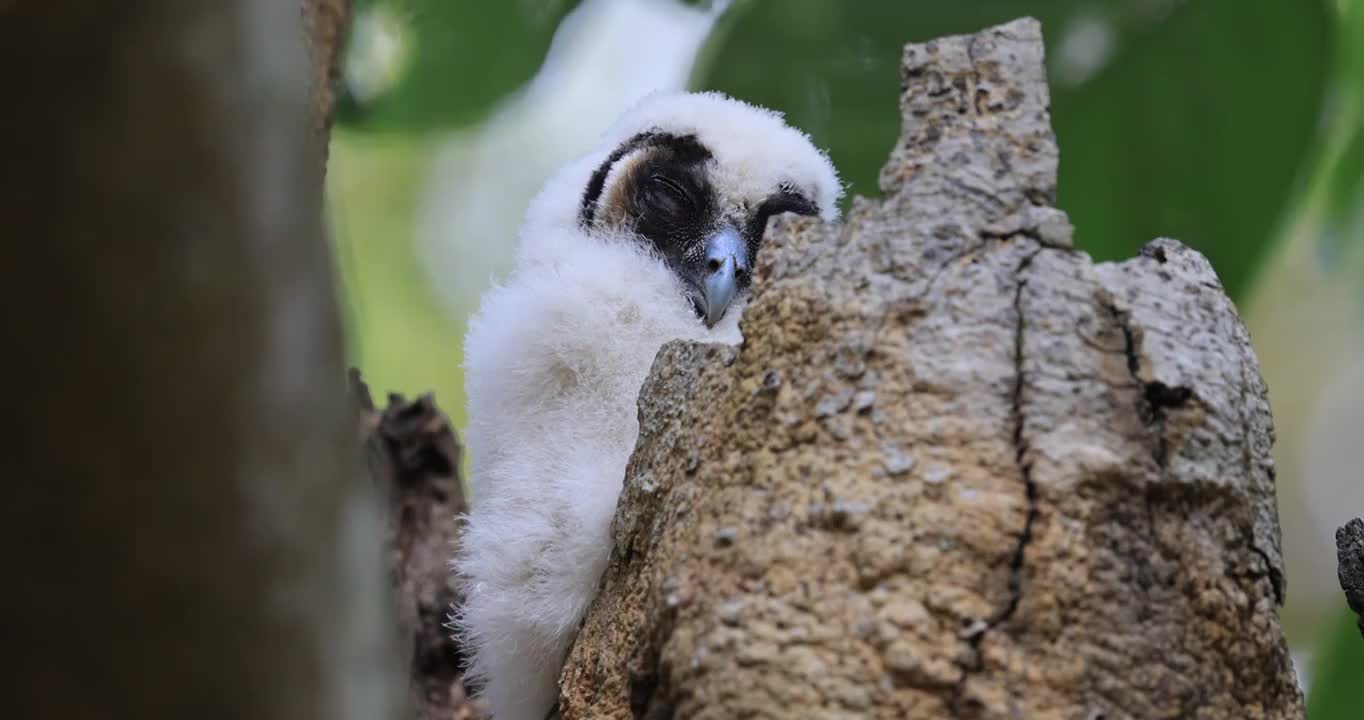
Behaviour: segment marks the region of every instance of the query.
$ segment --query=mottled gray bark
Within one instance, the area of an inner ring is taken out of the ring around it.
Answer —
[[[1338,577],[1350,609],[1359,616],[1359,629],[1364,636],[1364,521],[1356,518],[1336,530],[1336,537],[1338,564]]]
[[[1205,258],[1171,240],[1156,240],[1132,261],[1097,265],[1071,247],[1071,225],[1054,205],[1058,154],[1050,125],[1039,25],[1027,19],[972,35],[907,47],[902,70],[903,134],[882,174],[883,200],[857,199],[842,226],[789,217],[776,220],[763,251],[739,349],[678,343],[664,347],[640,396],[640,435],[614,525],[615,547],[599,595],[562,674],[564,718],[1302,718],[1303,704],[1276,617],[1284,586],[1275,506],[1269,404],[1244,327]]]
[[[113,4],[44,0],[0,4],[0,63],[10,76],[0,120],[0,223],[5,239],[0,269],[8,392],[7,496],[0,525],[8,575],[3,611],[13,668],[6,700],[8,718],[389,718],[393,699],[381,557],[382,519],[356,463],[330,260],[321,228],[321,177],[300,6],[268,0],[130,0]]]

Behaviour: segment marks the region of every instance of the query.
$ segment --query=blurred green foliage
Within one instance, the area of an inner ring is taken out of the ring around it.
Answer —
[[[1060,203],[1072,216],[1081,246],[1102,260],[1128,256],[1152,237],[1176,236],[1208,254],[1233,296],[1242,289],[1268,246],[1321,119],[1322,95],[1333,38],[1328,7],[1318,0],[1034,0],[979,0],[969,3],[890,0],[737,0],[708,49],[694,83],[783,110],[829,150],[854,193],[876,195],[876,173],[898,132],[898,112],[887,88],[894,88],[902,44],[977,29],[1027,13],[1043,20],[1052,61],[1054,122],[1062,149]],[[358,18],[395,26],[406,47],[394,60],[393,78],[378,98],[359,99],[354,89],[344,95],[339,122],[346,127],[395,133],[465,126],[484,117],[493,104],[529,79],[542,61],[554,30],[576,3],[571,0],[521,0],[493,3],[470,0],[356,0]],[[1079,79],[1055,67],[1058,47],[1071,34],[1088,32],[1102,46],[1098,71]],[[1364,161],[1364,135],[1357,135],[1334,183],[1341,207],[1352,207]],[[1364,52],[1356,42],[1337,67],[1358,77]],[[1362,89],[1336,100],[1357,107]]]
[[[577,3],[567,0],[353,0],[359,38],[368,40],[366,23],[380,24],[400,38],[403,46],[394,59],[392,83],[374,89],[383,93],[379,98],[358,97],[356,87],[345,87],[338,108],[338,123],[347,127],[398,132],[465,125],[480,120],[495,102],[527,81],[541,65],[553,34],[562,19]],[[361,51],[384,52],[366,45]]]
[[[1319,177],[1320,185],[1316,190],[1325,196],[1328,230],[1323,238],[1322,259],[1330,267],[1339,259],[1354,256],[1354,264],[1346,264],[1351,270],[1364,276],[1364,253],[1360,252],[1364,244],[1364,174],[1364,0],[1340,0],[1339,48],[1332,75],[1334,94],[1330,99],[1333,112],[1332,122],[1318,156],[1322,171]],[[1359,298],[1364,306],[1364,282],[1360,282]]]
[[[1358,618],[1351,612],[1344,610],[1326,627],[1319,644],[1318,659],[1315,663],[1308,696],[1308,719],[1313,720],[1358,720],[1364,716],[1364,640],[1357,625]]]
[[[1327,229],[1321,234],[1319,258],[1326,271],[1353,273],[1358,302],[1364,308],[1364,0],[1341,0],[1337,5],[1339,13],[1337,51],[1331,73],[1332,96],[1327,100],[1331,113],[1314,156],[1315,171],[1307,203],[1324,202]],[[1344,597],[1340,598],[1342,610],[1320,629],[1308,690],[1308,717],[1312,720],[1357,720],[1364,716],[1364,641],[1355,615],[1344,607]]]
[[[478,124],[499,101],[526,83],[541,66],[554,33],[578,0],[353,0],[353,21],[328,177],[328,198],[342,283],[349,355],[376,391],[433,392],[458,428],[465,426],[461,322],[440,305],[414,250],[415,219],[431,160],[451,130]]]
[[[897,87],[900,50],[905,42],[974,31],[1028,13],[1044,22],[1052,82],[1053,118],[1061,150],[1059,201],[1077,226],[1077,243],[1101,260],[1127,257],[1155,236],[1174,236],[1206,253],[1235,297],[1270,243],[1319,121],[1331,36],[1328,8],[1313,0],[1202,0],[1174,3],[1122,0],[981,1],[966,3],[872,1],[835,4],[821,0],[751,0],[740,5],[734,27],[720,37],[723,47],[710,56],[700,84],[783,110],[828,149],[854,193],[876,194],[876,175],[898,133],[899,115],[889,88]],[[1092,74],[1061,64],[1070,54],[1058,47],[1086,39],[1102,59]]]
[[[425,134],[414,137],[359,134],[341,126],[334,133],[328,176],[329,211],[344,294],[343,303],[349,357],[364,373],[374,392],[434,393],[457,427],[463,427],[465,402],[461,368],[463,346],[455,323],[437,304],[422,267],[412,251],[413,222],[426,167],[435,141]]]

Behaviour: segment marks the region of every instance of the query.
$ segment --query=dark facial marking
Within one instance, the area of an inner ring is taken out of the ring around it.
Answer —
[[[631,191],[630,205],[635,234],[648,240],[654,250],[677,271],[698,269],[706,238],[718,228],[721,210],[707,179],[705,161],[697,156],[660,149],[633,169],[626,182]]]
[[[770,218],[785,212],[791,212],[798,215],[811,216],[818,215],[818,208],[802,194],[789,185],[783,185],[778,191],[766,198],[750,216],[746,225],[742,230],[751,257],[755,257]]]
[[[699,165],[713,156],[693,135],[678,135],[652,130],[640,133],[623,143],[595,170],[588,183],[580,209],[579,221],[582,226],[587,227],[593,223],[607,177],[611,169],[621,158],[635,151],[647,148],[658,148],[677,160]]]
[[[689,288],[689,294],[698,317],[706,317],[698,296],[708,277],[719,269],[717,259],[708,256],[710,242],[727,228],[737,232],[748,251],[733,275],[740,294],[748,290],[752,272],[769,218],[787,211],[803,215],[818,215],[818,208],[791,185],[784,184],[754,208],[729,208],[717,198],[707,175],[708,163],[661,149],[645,158],[620,181],[628,191],[629,215],[634,230]]]
[[[582,200],[578,222],[587,230],[596,222],[624,223],[684,281],[698,316],[706,318],[699,302],[703,286],[709,287],[707,278],[719,270],[706,267],[709,243],[720,242],[727,227],[737,232],[748,252],[732,275],[740,293],[749,288],[751,270],[771,216],[786,212],[817,216],[819,208],[790,183],[784,183],[755,207],[726,205],[716,196],[708,175],[713,155],[692,135],[679,135],[653,130],[635,135],[615,150],[593,173]],[[608,196],[605,186],[608,175],[627,156],[634,156]]]

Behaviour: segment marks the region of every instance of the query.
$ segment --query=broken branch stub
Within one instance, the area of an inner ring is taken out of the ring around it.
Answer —
[[[1070,225],[1054,203],[1057,165],[1038,23],[1024,19],[983,32],[906,47],[902,71],[904,128],[882,178],[884,200],[855,199],[845,225],[827,226],[807,218],[777,218],[761,257],[741,349],[673,342],[661,351],[640,396],[640,434],[614,524],[615,547],[598,596],[561,676],[563,718],[1068,718],[1129,717],[1302,718],[1303,706],[1276,615],[1283,591],[1266,394],[1244,329],[1206,259],[1173,241],[1159,239],[1127,263],[1097,265],[1070,247]]]
[[[376,410],[368,387],[357,369],[350,370],[351,395],[356,406],[367,471],[388,508],[384,548],[393,590],[391,601],[395,614],[396,644],[406,665],[411,707],[417,720],[471,720],[483,716],[482,704],[472,698],[464,681],[465,658],[449,627],[450,612],[464,600],[449,567],[449,559],[457,549],[467,507],[460,475],[462,449],[448,419],[428,393],[410,401],[398,394],[389,395],[387,406]]]
[[[1345,525],[1337,529],[1335,535],[1337,547],[1338,567],[1338,578],[1350,609],[1359,616],[1359,629],[1364,636],[1364,521],[1356,517]]]

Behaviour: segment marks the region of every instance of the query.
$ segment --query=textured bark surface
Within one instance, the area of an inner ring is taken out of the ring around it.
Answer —
[[[387,499],[387,540],[385,544],[395,597],[396,625],[401,656],[405,659],[414,710],[422,720],[471,720],[480,716],[480,704],[471,699],[463,681],[464,658],[448,627],[449,612],[462,601],[448,563],[457,549],[467,505],[460,476],[461,448],[448,420],[428,394],[411,401],[391,394],[387,407],[377,411],[358,371],[352,371],[352,391],[360,410],[360,429],[369,471],[379,493]]]
[[[1336,530],[1338,566],[1338,577],[1348,605],[1354,613],[1360,616],[1359,629],[1364,636],[1364,521],[1356,518]]]
[[[356,462],[330,260],[321,225],[321,173],[311,144],[307,63],[297,6],[272,0],[31,0],[0,4],[0,64],[12,71],[0,125],[0,295],[6,341],[0,360],[14,412],[6,413],[6,499],[0,506],[0,542],[9,579],[4,599],[5,647],[19,661],[8,674],[7,718],[363,719],[390,718],[390,674],[379,545],[380,515]]]
[[[615,546],[603,586],[561,677],[564,718],[1301,718],[1304,707],[1276,617],[1284,589],[1275,508],[1269,406],[1246,333],[1209,263],[1175,241],[1157,240],[1129,262],[1096,265],[1070,246],[1071,226],[1054,206],[1057,150],[1050,126],[1039,25],[1025,19],[976,34],[906,47],[902,72],[903,134],[882,174],[883,201],[856,200],[843,226],[779,217],[761,256],[741,349],[676,343],[664,347],[640,396],[640,435],[614,525]]]
[[[351,0],[299,0],[303,34],[308,52],[310,67],[308,82],[308,92],[314,137],[320,140],[320,149],[325,163],[329,134],[334,116],[341,85],[345,44],[351,16]]]

